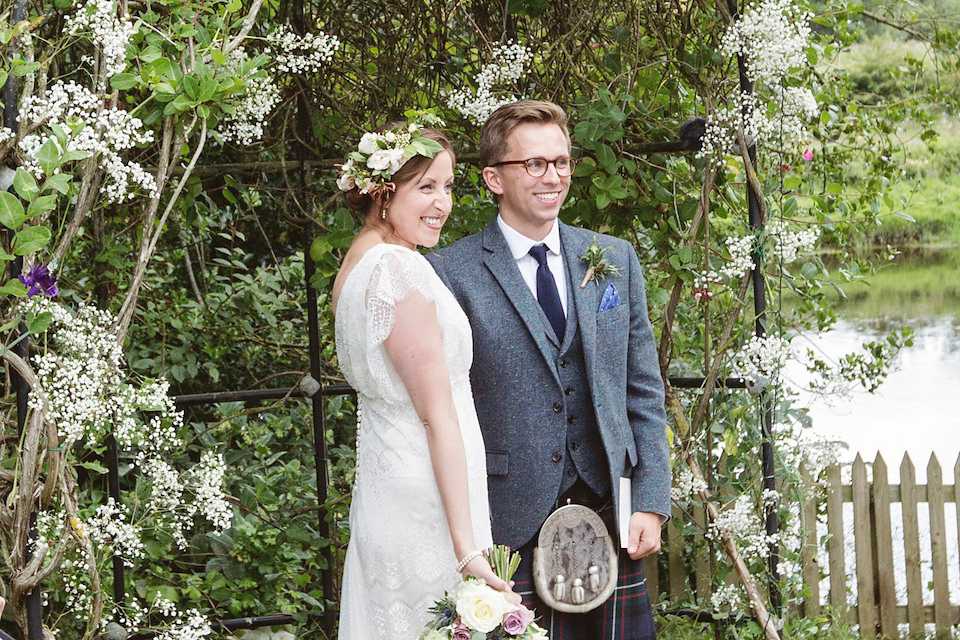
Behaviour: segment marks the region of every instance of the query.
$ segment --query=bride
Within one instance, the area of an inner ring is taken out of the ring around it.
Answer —
[[[363,226],[345,256],[332,289],[339,368],[359,395],[356,476],[349,521],[351,533],[343,576],[339,636],[340,640],[415,640],[430,617],[429,608],[467,574],[483,578],[490,585],[507,592],[511,588],[494,574],[480,552],[492,545],[486,482],[485,455],[468,376],[472,360],[472,339],[467,317],[416,247],[434,247],[451,209],[455,156],[448,139],[438,130],[422,127],[437,121],[427,117],[380,133],[366,133],[341,169],[338,187],[345,192],[348,206],[364,216]]]

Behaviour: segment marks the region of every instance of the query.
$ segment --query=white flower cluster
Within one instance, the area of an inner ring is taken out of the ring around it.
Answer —
[[[210,636],[214,632],[205,616],[195,609],[190,609],[183,612],[179,612],[173,602],[163,598],[158,594],[154,605],[165,617],[174,619],[172,623],[161,633],[154,637],[158,640],[199,640]]]
[[[101,547],[108,547],[112,549],[114,555],[121,558],[126,566],[132,567],[135,559],[144,557],[144,545],[140,538],[140,528],[129,522],[129,512],[124,504],[117,505],[111,496],[106,504],[98,506],[94,516],[86,521],[87,532],[92,542]]]
[[[64,511],[51,511],[47,510],[38,512],[36,518],[36,530],[33,537],[30,541],[30,551],[34,556],[38,555],[45,556],[49,551],[52,546],[56,544],[62,538],[66,517]]]
[[[274,80],[265,70],[254,67],[247,72],[243,79],[245,90],[239,97],[238,102],[231,105],[229,110],[219,122],[218,129],[225,140],[232,140],[244,145],[251,145],[262,137],[264,132],[263,128],[268,116],[280,101],[280,90]],[[239,46],[232,54],[228,64],[237,69],[241,69],[248,56]]]
[[[698,158],[717,155],[719,163],[725,154],[737,147],[737,130],[742,127],[746,144],[770,145],[775,144],[789,145],[797,143],[807,136],[806,122],[817,115],[820,110],[811,91],[805,88],[787,88],[780,91],[781,99],[768,105],[761,103],[755,94],[739,93],[737,103],[728,108],[718,109],[707,124]]]
[[[138,187],[150,195],[156,195],[155,179],[138,163],[124,161],[121,154],[139,144],[148,144],[154,140],[152,131],[145,130],[142,121],[123,110],[105,108],[103,97],[72,81],[66,83],[57,81],[41,96],[32,96],[24,102],[20,120],[22,124],[57,126],[68,135],[66,150],[52,132],[33,133],[25,136],[18,144],[26,156],[25,167],[38,178],[43,174],[35,155],[48,140],[53,140],[61,152],[76,151],[99,155],[101,165],[106,169],[107,177],[100,189],[110,203],[134,198],[134,188]]]
[[[757,512],[749,495],[741,495],[733,506],[720,513],[717,519],[709,524],[706,536],[716,542],[720,542],[720,531],[724,532],[737,543],[741,553],[748,561],[764,560],[768,555],[769,551],[768,544],[775,539],[766,535],[762,517]]]
[[[465,88],[451,93],[447,99],[448,107],[458,111],[478,126],[483,124],[492,112],[501,106],[515,100],[510,96],[499,98],[494,95],[494,86],[514,82],[523,76],[529,63],[534,59],[533,53],[524,45],[509,41],[494,48],[492,62],[487,64],[473,79],[477,86],[475,91]]]
[[[14,131],[8,127],[0,126],[0,145],[15,137]]]
[[[53,316],[47,332],[50,349],[32,358],[41,387],[29,396],[29,405],[34,409],[46,408],[49,419],[54,421],[66,448],[80,441],[92,446],[106,435],[108,428],[112,428],[115,439],[122,448],[141,447],[154,452],[165,452],[178,443],[177,430],[182,424],[182,413],[176,410],[171,399],[166,394],[169,387],[165,381],[147,381],[140,389],[127,384],[121,367],[123,360],[122,346],[113,332],[115,318],[109,313],[81,303],[75,316],[59,304],[36,295],[23,305],[24,312],[36,315],[47,312]],[[142,420],[142,412],[153,412],[149,420]]]
[[[803,65],[805,61],[805,51],[811,32],[808,22],[813,15],[803,11],[791,0],[760,0],[756,4],[746,9],[736,22],[730,25],[721,42],[721,52],[730,57],[741,55],[745,57],[748,76],[750,80],[777,83],[794,68]]]
[[[319,71],[324,63],[330,61],[341,44],[337,37],[320,32],[315,34],[309,33],[303,36],[299,36],[286,26],[282,26],[267,37],[268,46],[265,53],[270,56],[279,70],[286,73],[303,73]]]
[[[686,465],[681,465],[676,473],[671,489],[671,499],[675,502],[680,502],[685,500],[691,496],[706,490],[707,486],[704,480],[695,478],[692,473]]]
[[[780,113],[780,119],[776,129],[776,135],[786,143],[798,141],[807,135],[806,123],[818,116],[820,109],[815,97],[810,89],[805,87],[786,87],[780,89],[778,106]]]
[[[223,483],[226,471],[226,466],[221,455],[205,451],[199,463],[183,476],[171,464],[157,457],[149,457],[141,452],[136,459],[137,465],[150,485],[151,509],[171,530],[171,534],[180,549],[187,549],[188,543],[185,532],[192,528],[194,517],[199,514],[212,524],[216,532],[221,532],[230,527],[232,520],[232,510],[223,493]],[[194,493],[194,500],[188,504],[184,498],[186,489]]]
[[[789,74],[806,63],[805,50],[810,39],[809,14],[800,9],[792,0],[760,0],[749,8],[728,28],[721,41],[721,52],[729,56],[744,56],[748,77],[755,82],[768,85],[773,92],[767,102],[761,102],[755,93],[740,93],[729,108],[717,110],[708,123],[697,158],[716,156],[718,163],[737,144],[737,131],[742,127],[746,144],[794,144],[806,136],[805,122],[817,115],[819,108],[811,91],[807,88],[787,87],[784,83]]]
[[[745,378],[752,377],[774,378],[792,353],[789,341],[774,335],[768,335],[763,337],[752,336],[734,357],[734,368],[738,375]]]
[[[137,28],[127,17],[118,17],[116,3],[112,0],[80,0],[75,5],[77,12],[65,20],[65,32],[70,35],[88,32],[92,41],[101,49],[107,77],[123,72],[126,68],[126,47]]]
[[[740,587],[734,583],[730,583],[715,588],[710,597],[710,601],[711,607],[714,612],[727,612],[734,613],[743,611],[744,605]]]
[[[800,255],[812,252],[815,248],[820,236],[820,230],[817,226],[797,231],[790,231],[786,222],[779,220],[775,220],[767,225],[766,232],[769,238],[773,238],[775,245],[775,252],[783,264],[794,262]]]
[[[93,595],[90,589],[89,579],[87,575],[87,567],[82,558],[67,557],[61,563],[59,571],[63,578],[63,591],[65,595],[65,610],[79,613],[88,611],[92,602]]]
[[[733,236],[726,238],[725,243],[731,259],[720,269],[719,274],[727,278],[734,279],[755,268],[752,255],[755,237],[754,235],[745,235],[747,236],[737,237]]]
[[[226,466],[222,455],[209,452],[204,452],[199,463],[191,470],[195,480],[194,488],[195,500],[191,506],[208,520],[219,533],[231,526],[232,512],[230,505],[224,498],[223,485],[226,472]]]

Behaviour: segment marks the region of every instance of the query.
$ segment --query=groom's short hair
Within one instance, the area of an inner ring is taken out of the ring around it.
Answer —
[[[567,116],[561,107],[549,101],[520,100],[500,107],[489,116],[481,130],[480,153],[481,167],[487,167],[503,160],[507,151],[509,134],[519,125],[528,123],[549,124],[556,124],[563,130],[569,146],[570,136],[567,127]]]

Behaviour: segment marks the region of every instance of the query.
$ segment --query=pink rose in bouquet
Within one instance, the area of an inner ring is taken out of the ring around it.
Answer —
[[[534,618],[534,613],[522,605],[506,613],[502,621],[502,627],[505,632],[512,636],[517,636],[523,634]]]

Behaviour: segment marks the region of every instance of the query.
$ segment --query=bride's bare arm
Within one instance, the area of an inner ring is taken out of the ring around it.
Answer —
[[[396,305],[394,327],[385,342],[386,352],[407,389],[414,407],[425,428],[432,464],[458,561],[477,549],[473,533],[468,492],[465,451],[453,398],[449,373],[444,354],[435,305],[415,293]],[[485,579],[493,587],[503,589],[507,586],[494,575],[484,558],[477,558],[467,565],[466,572]]]

